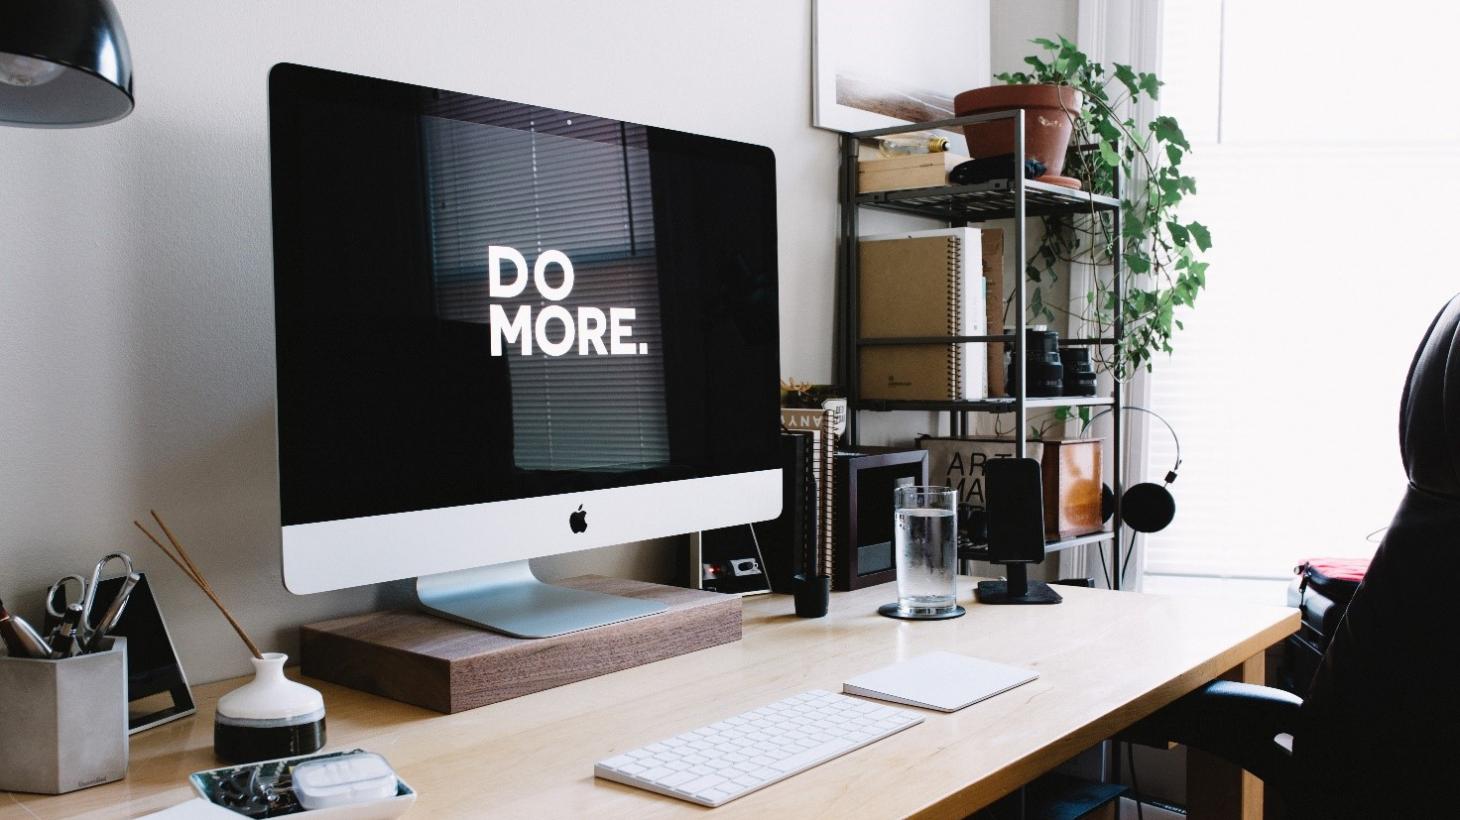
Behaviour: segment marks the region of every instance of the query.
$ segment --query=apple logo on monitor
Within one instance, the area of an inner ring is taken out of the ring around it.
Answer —
[[[587,514],[582,505],[580,505],[577,511],[570,514],[569,521],[569,525],[572,532],[576,534],[586,531],[588,525],[586,519]]]

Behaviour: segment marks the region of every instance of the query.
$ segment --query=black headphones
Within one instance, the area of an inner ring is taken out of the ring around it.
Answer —
[[[1143,412],[1161,422],[1172,436],[1176,451],[1176,461],[1165,476],[1163,483],[1145,482],[1137,484],[1127,489],[1121,499],[1122,521],[1133,530],[1142,533],[1153,533],[1162,530],[1173,521],[1175,513],[1175,501],[1168,487],[1178,478],[1177,472],[1182,463],[1180,440],[1173,427],[1162,416],[1146,408],[1135,406],[1126,406],[1123,410]],[[1102,521],[1109,521],[1114,511],[1114,494],[1109,485],[1102,485]],[[1108,409],[1091,417],[1081,428],[1081,436],[1096,419],[1113,411]]]

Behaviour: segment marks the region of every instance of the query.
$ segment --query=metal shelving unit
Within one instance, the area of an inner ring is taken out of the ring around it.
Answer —
[[[1011,201],[1012,183],[1008,180],[995,180],[971,185],[883,191],[856,195],[855,202],[860,205],[923,216],[935,211],[940,218],[955,219],[971,222],[1013,218],[1014,212]],[[1026,180],[1025,216],[1055,215],[1076,210],[1087,213],[1092,202],[1097,204],[1100,210],[1117,210],[1119,202],[1109,197],[1095,195],[1033,180]]]
[[[1021,109],[843,134],[841,141],[838,305],[841,322],[839,364],[849,403],[846,437],[850,446],[858,444],[859,412],[924,411],[947,412],[952,436],[965,435],[971,428],[968,413],[1013,413],[1015,417],[1015,450],[1018,457],[1026,456],[1028,410],[1064,406],[1112,406],[1111,484],[1116,499],[1111,531],[1049,542],[1046,553],[1109,540],[1117,546],[1109,554],[1112,587],[1119,589],[1120,498],[1123,488],[1120,452],[1122,445],[1121,383],[1115,379],[1111,396],[1083,397],[1028,397],[1025,375],[1026,284],[1022,266],[1027,258],[1027,219],[1038,216],[1113,212],[1115,237],[1121,235],[1120,197],[1122,182],[1117,171],[1115,198],[1025,179],[1023,175],[977,184],[858,193],[858,145],[861,140],[898,133],[949,128],[1004,119],[1013,119],[1016,170],[1024,167],[1025,112]],[[1015,322],[1013,335],[912,337],[865,339],[860,337],[858,309],[858,267],[859,211],[864,207],[941,220],[954,227],[1000,219],[1013,219],[1014,256],[1021,268],[1014,275]],[[1001,342],[1010,345],[1014,395],[970,401],[900,401],[860,399],[858,352],[863,346],[902,345]],[[1117,311],[1112,338],[1062,339],[1062,345],[1116,345],[1123,339],[1124,329]],[[1122,261],[1116,253],[1112,268],[1112,288],[1123,296]]]
[[[1017,397],[996,397],[986,399],[963,401],[929,401],[865,399],[858,402],[858,410],[891,411],[900,410],[1006,413],[1016,411]],[[1025,409],[1044,409],[1062,406],[1108,406],[1114,403],[1112,397],[1029,397],[1024,402]],[[947,340],[939,339],[934,343]]]

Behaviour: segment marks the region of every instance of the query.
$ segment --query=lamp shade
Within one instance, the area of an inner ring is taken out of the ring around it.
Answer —
[[[76,127],[106,123],[125,117],[133,108],[131,59],[124,30],[112,0],[0,0],[0,124],[27,127]]]

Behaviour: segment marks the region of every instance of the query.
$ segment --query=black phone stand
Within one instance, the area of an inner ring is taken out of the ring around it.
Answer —
[[[982,604],[1057,604],[1062,602],[1063,598],[1046,583],[1041,581],[1030,582],[1027,577],[1027,563],[1021,562],[1006,563],[1007,581],[980,581],[975,591],[976,599]]]

